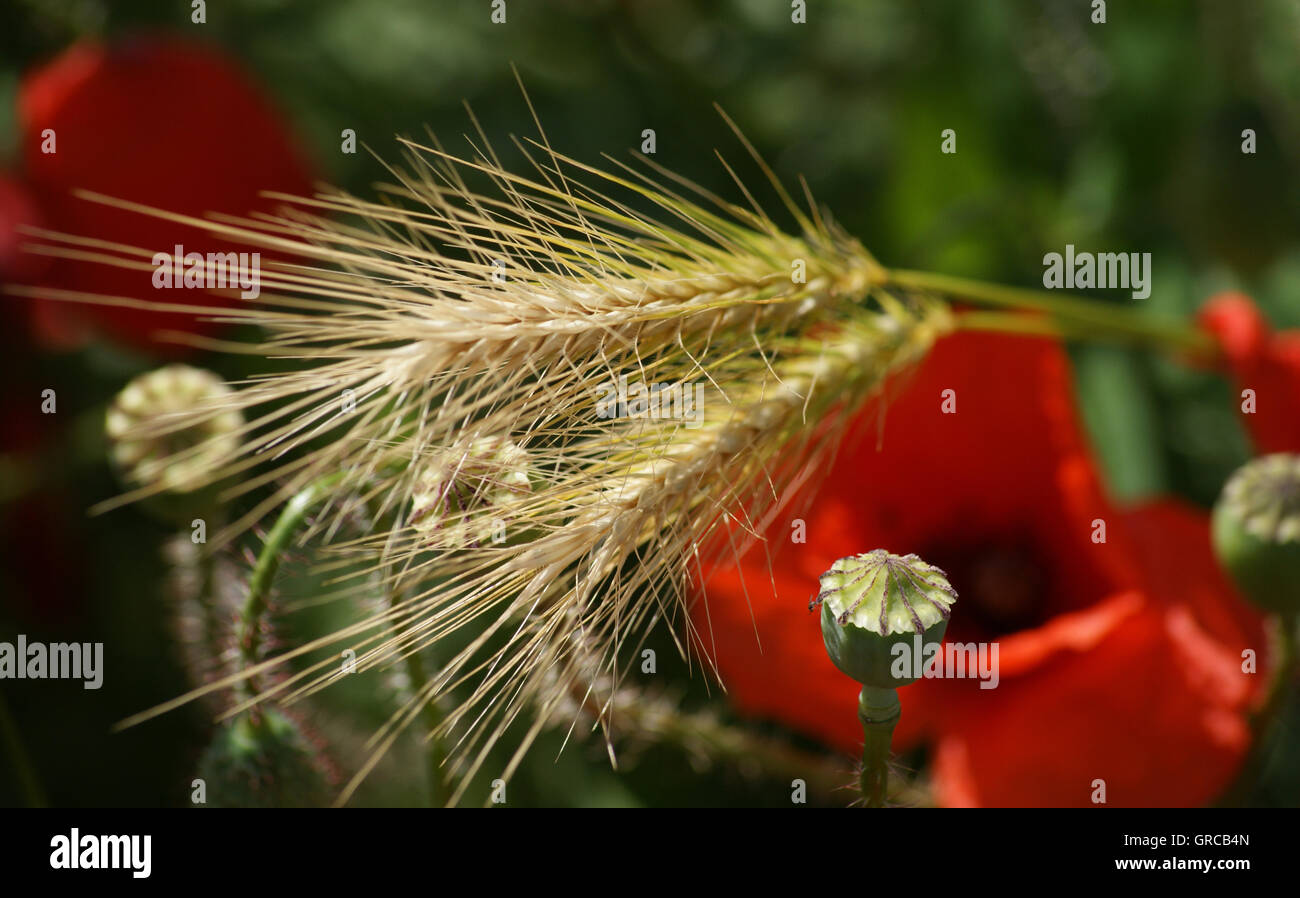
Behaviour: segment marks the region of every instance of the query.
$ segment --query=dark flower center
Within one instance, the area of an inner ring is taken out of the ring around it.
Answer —
[[[973,547],[936,547],[921,555],[946,572],[959,597],[954,609],[949,634],[966,640],[989,640],[1039,625],[1050,617],[1050,574],[1036,549],[1027,543],[1000,543]]]

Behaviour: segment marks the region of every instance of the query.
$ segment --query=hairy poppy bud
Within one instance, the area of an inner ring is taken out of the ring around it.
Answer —
[[[296,722],[274,709],[264,708],[255,715],[243,714],[232,723],[220,728],[200,761],[198,774],[205,784],[205,806],[210,807],[306,807],[323,805],[329,801],[331,789],[327,763]]]
[[[1253,460],[1234,473],[1225,486],[1213,513],[1213,536],[1217,555],[1244,595],[1257,606],[1275,612],[1300,612],[1300,454],[1273,454]]]
[[[914,555],[898,556],[881,549],[837,560],[820,578],[821,625],[827,651],[836,667],[865,686],[892,689],[915,681],[915,676],[896,677],[891,673],[895,644],[905,644],[910,649],[916,634],[921,634],[923,643],[939,642],[944,636],[951,607],[958,597],[943,572]]]

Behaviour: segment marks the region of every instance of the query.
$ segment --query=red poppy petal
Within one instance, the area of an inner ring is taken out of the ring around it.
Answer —
[[[1274,335],[1264,360],[1250,371],[1238,377],[1238,385],[1243,389],[1253,389],[1255,405],[1253,412],[1243,413],[1242,417],[1258,448],[1263,453],[1300,452],[1300,332],[1288,331]]]
[[[1199,314],[1199,321],[1218,341],[1237,387],[1243,391],[1238,412],[1261,452],[1300,452],[1300,332],[1291,331],[1274,334],[1263,315],[1249,298],[1240,293],[1224,293],[1210,299]],[[1244,390],[1252,390],[1253,397],[1245,396]]]
[[[979,696],[978,707],[955,717],[939,736],[933,771],[937,797],[942,804],[998,806],[1091,806],[1096,780],[1104,781],[1108,806],[1191,806],[1205,804],[1219,794],[1233,777],[1250,742],[1238,701],[1205,689],[1202,665],[1189,665],[1181,623],[1152,605],[1084,653],[1061,655],[1031,676],[1013,679]]]
[[[936,783],[945,803],[1011,805],[1091,804],[1092,778],[1105,779],[1109,804],[1192,805],[1207,803],[1230,781],[1251,740],[1246,718],[1267,683],[1269,666],[1262,617],[1236,595],[1213,560],[1206,515],[1175,501],[1153,502],[1125,514],[1126,532],[1141,560],[1148,591],[1140,613],[1118,620],[1102,640],[1075,643],[1084,652],[1057,655],[1057,663],[1039,663],[1032,677],[1015,678],[1012,646],[1003,646],[1003,682],[993,695],[954,691],[954,682],[924,683],[930,701],[947,703],[936,756]],[[1257,664],[1243,671],[1243,651],[1254,650]],[[1103,608],[1136,596],[1129,594],[1097,607]]]
[[[707,585],[707,598],[697,602],[691,613],[701,649],[715,663],[734,706],[744,714],[777,720],[846,751],[853,751],[862,744],[862,731],[856,715],[858,684],[833,666],[823,645],[818,614],[808,610],[808,602],[817,589],[816,583],[777,567],[775,594],[765,565],[748,565],[719,570]]]
[[[1253,647],[1261,658],[1265,653],[1257,650],[1267,642],[1264,626],[1264,616],[1242,599],[1216,561],[1210,539],[1208,515],[1177,500],[1158,500],[1127,511],[1125,515],[1128,533],[1141,558],[1149,596],[1167,606],[1185,608],[1200,629],[1213,634],[1217,643],[1228,648],[1240,662],[1240,651]]]
[[[1092,543],[1093,520],[1109,520],[1108,504],[1075,407],[1071,369],[1061,346],[1050,340],[985,333],[961,333],[940,342],[898,397],[887,406],[881,449],[864,439],[831,476],[835,485],[821,501],[846,506],[854,513],[857,529],[893,552],[920,551],[942,534],[1020,533],[1036,542],[1047,564],[1059,574],[1056,602],[1074,609],[1135,582],[1136,571],[1120,540]],[[943,390],[955,390],[956,414],[945,414],[942,404]],[[810,525],[809,541],[817,537]]]
[[[996,664],[996,679],[962,678],[922,679],[899,691],[907,727],[900,723],[895,742],[896,749],[905,750],[923,736],[952,728],[965,715],[982,713],[982,693],[1003,688],[1003,683],[1018,677],[1036,675],[1039,669],[1065,655],[1073,655],[1090,651],[1109,638],[1145,607],[1143,597],[1134,591],[1117,594],[1083,610],[1059,615],[1041,626],[996,639],[996,656],[989,656]]]
[[[1234,368],[1252,364],[1261,356],[1269,336],[1268,322],[1247,295],[1230,291],[1217,294],[1209,299],[1198,314],[1198,323],[1216,338],[1224,354]]]
[[[153,251],[170,251],[178,243],[188,252],[222,252],[240,248],[199,230],[75,198],[71,191],[83,189],[179,213],[199,216],[214,212],[239,215],[274,209],[277,204],[258,195],[262,190],[301,194],[310,193],[308,167],[278,114],[234,64],[203,45],[167,37],[145,37],[111,45],[80,44],[23,78],[18,101],[27,176],[53,230],[104,239]],[[210,333],[216,326],[181,314],[94,305],[74,313],[57,306],[50,313],[92,321],[112,335],[138,345],[150,345],[150,335],[161,328]],[[129,270],[82,262],[56,264],[44,282],[49,287],[108,295],[159,300],[148,270]],[[222,301],[195,289],[164,300],[212,306]],[[56,152],[42,152],[51,134]]]

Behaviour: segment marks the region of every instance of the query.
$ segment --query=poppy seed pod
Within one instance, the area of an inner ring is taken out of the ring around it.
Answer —
[[[209,476],[212,469],[240,452],[244,419],[239,409],[230,405],[236,393],[212,372],[181,364],[172,364],[135,377],[115,398],[106,413],[105,428],[111,462],[122,482],[142,496],[144,507],[163,520],[186,523],[213,512],[221,482]]]
[[[1225,486],[1213,513],[1213,535],[1216,554],[1244,595],[1256,605],[1269,611],[1294,613],[1300,610],[1300,454],[1273,454],[1253,460],[1234,473]]]
[[[125,482],[133,488],[153,487],[170,493],[189,493],[208,485],[207,472],[216,464],[234,455],[240,448],[243,417],[237,409],[222,407],[235,394],[213,373],[186,365],[174,364],[144,374],[131,381],[114,400],[106,415],[106,432],[111,444],[111,458]]]
[[[917,634],[921,634],[923,643],[939,642],[944,636],[951,608],[957,597],[943,572],[913,554],[898,556],[881,549],[837,560],[820,578],[821,625],[827,652],[837,668],[865,686],[893,689],[915,681],[915,676],[896,677],[891,673],[899,644],[911,647]]]

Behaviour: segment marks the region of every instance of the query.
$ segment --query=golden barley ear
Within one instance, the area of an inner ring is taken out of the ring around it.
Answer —
[[[296,368],[256,377],[182,415],[138,423],[132,438],[159,438],[239,413],[238,449],[214,464],[201,445],[175,455],[175,465],[209,459],[201,477],[247,509],[212,541],[230,541],[279,510],[303,525],[293,538],[319,542],[327,566],[366,560],[364,575],[339,590],[382,590],[391,604],[354,626],[265,660],[252,657],[242,672],[130,720],[135,723],[191,698],[298,660],[301,668],[246,697],[230,714],[261,701],[294,702],[338,680],[338,650],[355,652],[357,670],[435,658],[438,662],[372,744],[373,756],[339,797],[342,802],[402,730],[416,722],[449,749],[445,765],[457,803],[504,733],[520,731],[502,775],[507,780],[541,729],[559,724],[597,680],[616,690],[624,675],[619,662],[659,622],[673,626],[684,658],[692,642],[708,657],[708,634],[693,631],[685,612],[706,561],[741,551],[827,463],[848,419],[895,374],[911,367],[952,324],[947,306],[921,291],[895,291],[872,256],[810,203],[802,211],[743,136],[742,141],[799,229],[782,232],[728,165],[747,206],[731,204],[649,161],[591,166],[554,151],[538,125],[539,140],[515,142],[529,170],[507,169],[480,128],[461,157],[434,140],[402,142],[404,160],[372,201],[329,190],[310,198],[284,197],[286,212],[249,220],[195,219],[99,196],[101,202],[201,228],[289,258],[264,265],[258,298],[219,313],[221,320],[261,325],[264,341],[221,349],[299,362]],[[45,233],[46,253],[147,271],[151,250]],[[165,487],[144,484],[105,507],[142,498]],[[436,719],[425,712],[450,697],[451,709]]]

